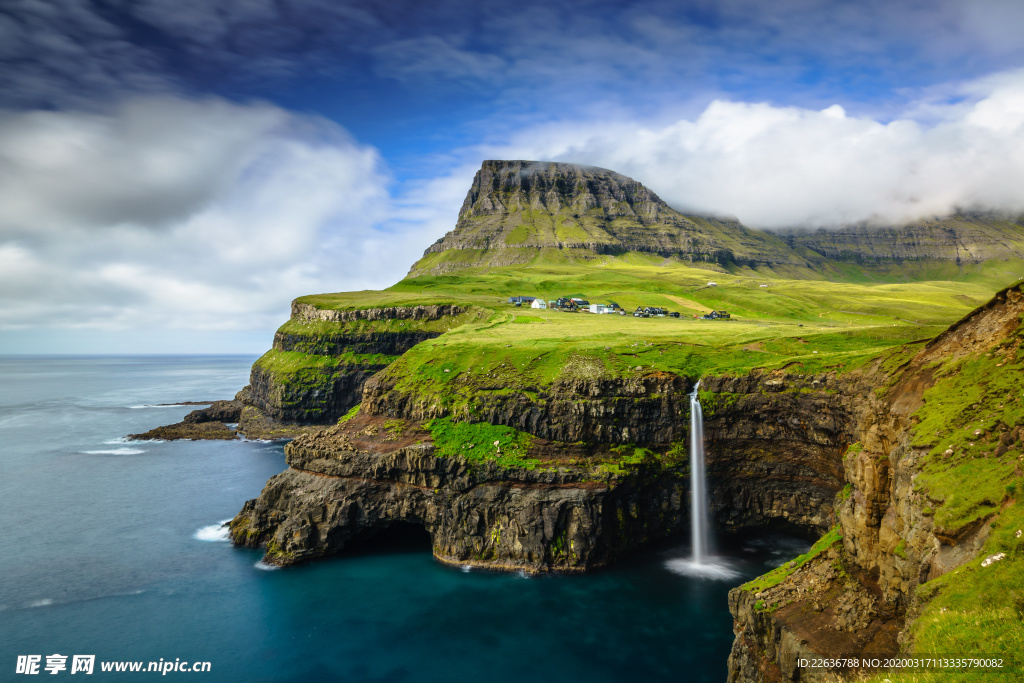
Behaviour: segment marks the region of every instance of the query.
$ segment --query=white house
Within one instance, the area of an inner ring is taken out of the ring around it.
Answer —
[[[612,312],[606,305],[600,304],[591,304],[589,307],[590,312],[596,314],[604,314]]]
[[[538,298],[533,300],[531,304],[531,308],[538,309],[546,309],[548,306],[546,301]]]

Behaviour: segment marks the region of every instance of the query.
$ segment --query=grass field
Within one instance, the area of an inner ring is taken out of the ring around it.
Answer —
[[[461,270],[458,274],[409,278],[385,290],[303,296],[300,301],[322,308],[343,309],[454,303],[476,306],[474,313],[428,325],[446,335],[423,343],[406,353],[390,371],[407,383],[415,382],[440,388],[463,373],[518,378],[517,385],[547,385],[584,357],[591,372],[612,377],[663,369],[695,378],[707,374],[789,366],[800,372],[849,369],[893,347],[929,338],[991,297],[1018,264],[1003,262],[975,267],[964,273],[951,264],[915,265],[917,274],[955,278],[897,282],[890,271],[872,272],[849,264],[844,281],[784,277],[771,269],[725,271],[720,267],[637,253],[574,260],[555,249],[541,249],[530,264]],[[630,312],[639,306],[661,306],[681,313],[681,318],[648,318],[516,308],[506,302],[514,294],[550,299],[575,295],[596,303],[614,302]],[[398,331],[407,325],[402,320],[360,323],[360,328]],[[692,318],[713,309],[730,311],[730,321],[705,321]],[[287,323],[282,332],[321,334],[329,330]]]
[[[747,318],[811,321],[856,322],[858,316],[875,315],[924,324],[945,324],[989,299],[992,293],[1015,280],[1015,272],[1024,273],[1024,264],[1001,262],[976,267],[962,274],[954,266],[938,265],[929,270],[919,265],[919,274],[935,279],[901,280],[889,271],[870,271],[850,265],[847,272],[832,280],[802,272],[798,278],[768,269],[739,269],[731,274],[717,266],[695,265],[678,259],[631,253],[621,256],[597,256],[582,262],[544,256],[540,255],[527,265],[462,270],[458,274],[408,278],[385,290],[305,296],[298,300],[322,308],[366,308],[460,302],[500,308],[511,295],[525,295],[551,299],[566,295],[583,297],[594,303],[614,301],[629,311],[639,306],[662,306],[677,311],[723,309]]]

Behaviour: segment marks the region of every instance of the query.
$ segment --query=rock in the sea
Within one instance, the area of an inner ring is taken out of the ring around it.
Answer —
[[[181,422],[166,426],[162,426],[141,434],[131,434],[125,437],[129,440],[228,440],[237,438],[237,433],[222,422],[205,421],[207,422]]]

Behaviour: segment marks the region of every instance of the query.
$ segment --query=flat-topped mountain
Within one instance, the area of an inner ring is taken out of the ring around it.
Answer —
[[[918,262],[964,266],[993,260],[1024,259],[1024,221],[987,213],[959,213],[951,216],[923,219],[901,227],[860,225],[824,230],[789,229],[765,231],[748,228],[733,220],[684,214],[672,208],[642,183],[608,169],[559,162],[488,160],[482,163],[463,204],[455,228],[429,247],[420,261],[413,265],[408,276],[435,275],[469,268],[573,261],[582,263],[602,255],[621,255],[630,252],[672,257],[685,262],[712,263],[730,269],[743,266],[781,268],[791,277],[845,277],[845,269],[839,264],[854,263],[868,268]]]
[[[640,252],[677,257],[689,261],[750,265],[809,265],[776,235],[748,229],[734,221],[685,215],[671,208],[651,190],[631,178],[606,169],[558,162],[484,160],[466,197],[455,228],[426,250],[423,258],[413,266],[410,275],[443,273],[464,268],[488,265],[497,266],[529,263],[544,249],[569,250],[568,257],[591,258],[595,255]]]

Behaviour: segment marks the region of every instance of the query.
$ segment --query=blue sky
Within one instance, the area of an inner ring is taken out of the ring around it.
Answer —
[[[452,227],[472,175],[483,158],[542,158],[596,164],[632,175],[681,210],[735,216],[755,227],[827,227],[860,220],[893,223],[974,206],[1022,212],[1017,190],[1024,173],[1024,57],[1024,3],[1005,1],[918,1],[478,2],[142,0],[7,0],[0,4],[0,278],[0,352],[257,352],[267,347],[292,298],[311,292],[383,287],[399,280],[424,248]]]

